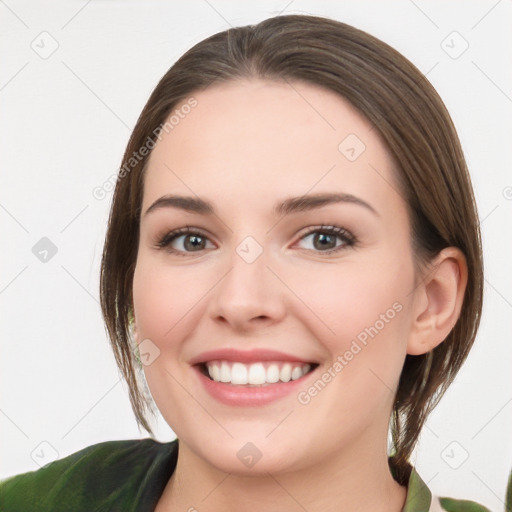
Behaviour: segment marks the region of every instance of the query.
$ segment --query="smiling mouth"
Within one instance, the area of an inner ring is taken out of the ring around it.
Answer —
[[[316,363],[302,363],[282,361],[268,361],[256,362],[249,364],[238,362],[223,360],[216,360],[203,363],[197,365],[201,373],[211,380],[217,382],[235,386],[265,386],[276,384],[284,383],[302,378],[316,369],[319,365]]]

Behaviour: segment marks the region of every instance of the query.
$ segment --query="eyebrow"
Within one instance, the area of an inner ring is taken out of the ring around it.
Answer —
[[[341,193],[319,193],[288,198],[283,201],[276,204],[273,209],[273,213],[277,215],[286,215],[316,209],[330,204],[341,203],[346,203],[358,205],[364,207],[378,217],[379,213],[367,202],[351,194]],[[144,216],[159,209],[168,208],[174,208],[203,215],[216,215],[215,208],[210,202],[198,197],[174,195],[165,195],[156,200],[145,212]]]

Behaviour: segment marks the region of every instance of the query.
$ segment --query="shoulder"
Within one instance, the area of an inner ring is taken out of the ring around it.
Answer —
[[[52,462],[37,470],[13,476],[0,481],[0,510],[8,512],[27,511],[94,510],[104,510],[93,504],[118,503],[120,499],[127,500],[133,495],[137,495],[140,491],[141,482],[158,460],[167,457],[172,453],[176,443],[162,443],[149,438],[141,439],[102,442],[85,448],[63,458]]]

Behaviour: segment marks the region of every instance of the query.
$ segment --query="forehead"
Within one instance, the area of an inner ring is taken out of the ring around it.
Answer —
[[[346,100],[330,90],[300,81],[280,82],[258,79],[244,79],[215,85],[191,95],[197,103],[193,108],[182,109],[185,101],[175,107],[172,129],[162,133],[162,138],[153,149],[145,178],[143,208],[162,194],[171,192],[195,194],[212,198],[229,196],[232,201],[246,207],[252,202],[260,204],[268,197],[337,190],[385,201],[396,192],[392,161],[375,128]]]

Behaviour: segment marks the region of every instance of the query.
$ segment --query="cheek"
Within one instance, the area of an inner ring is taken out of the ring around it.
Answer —
[[[151,348],[150,352],[157,354],[154,360],[144,366],[145,377],[152,396],[159,410],[169,424],[174,430],[176,418],[188,417],[187,407],[190,407],[189,397],[179,383],[183,380],[180,371],[183,342],[193,330],[194,315],[197,315],[201,304],[201,298],[206,291],[195,286],[190,272],[184,272],[182,268],[159,264],[154,260],[142,258],[138,260],[134,275],[133,286],[134,311],[137,327],[137,341],[150,340],[158,349]]]
[[[399,379],[405,356],[411,317],[411,298],[410,293],[413,280],[413,266],[403,263],[397,264],[390,261],[383,265],[341,265],[326,272],[316,272],[314,281],[303,282],[302,289],[297,279],[295,285],[301,296],[307,297],[307,303],[321,322],[315,317],[308,325],[314,336],[326,349],[331,359],[322,370],[317,381],[309,388],[300,390],[299,403],[307,405],[311,403],[324,415],[351,416],[355,428],[371,421],[378,410],[385,416],[392,405],[393,396]],[[357,418],[352,413],[359,410]]]
[[[310,325],[316,332],[318,339],[323,340],[331,345],[331,349],[343,349],[345,345],[358,336],[363,339],[366,332],[374,326],[380,331],[402,331],[403,319],[407,316],[404,312],[410,299],[409,294],[413,277],[412,266],[394,263],[367,265],[346,262],[347,264],[333,265],[327,268],[320,268],[311,273],[311,278],[305,279],[304,275],[295,277],[292,285],[298,296],[304,298],[316,321]]]
[[[162,266],[148,259],[138,262],[135,270],[133,284],[133,295],[135,315],[139,339],[149,338],[158,345],[165,340],[173,339],[182,331],[187,322],[191,312],[198,307],[205,292],[204,286],[200,287],[194,284],[193,274],[178,267]]]
[[[315,280],[304,281],[299,293],[307,299],[309,307],[322,321],[314,320],[309,323],[309,327],[316,339],[321,342],[331,358],[320,377],[329,383],[327,393],[319,392],[324,386],[320,383],[313,389],[304,389],[303,402],[312,401],[327,414],[335,410],[342,415],[347,414],[356,409],[360,411],[362,422],[371,420],[371,415],[378,410],[385,414],[391,406],[393,397],[405,358],[411,311],[411,288],[413,280],[413,265],[402,262],[398,263],[390,257],[389,261],[380,260],[381,264],[368,265],[350,264],[333,267],[327,272],[315,272]],[[299,288],[299,279],[295,284]]]

